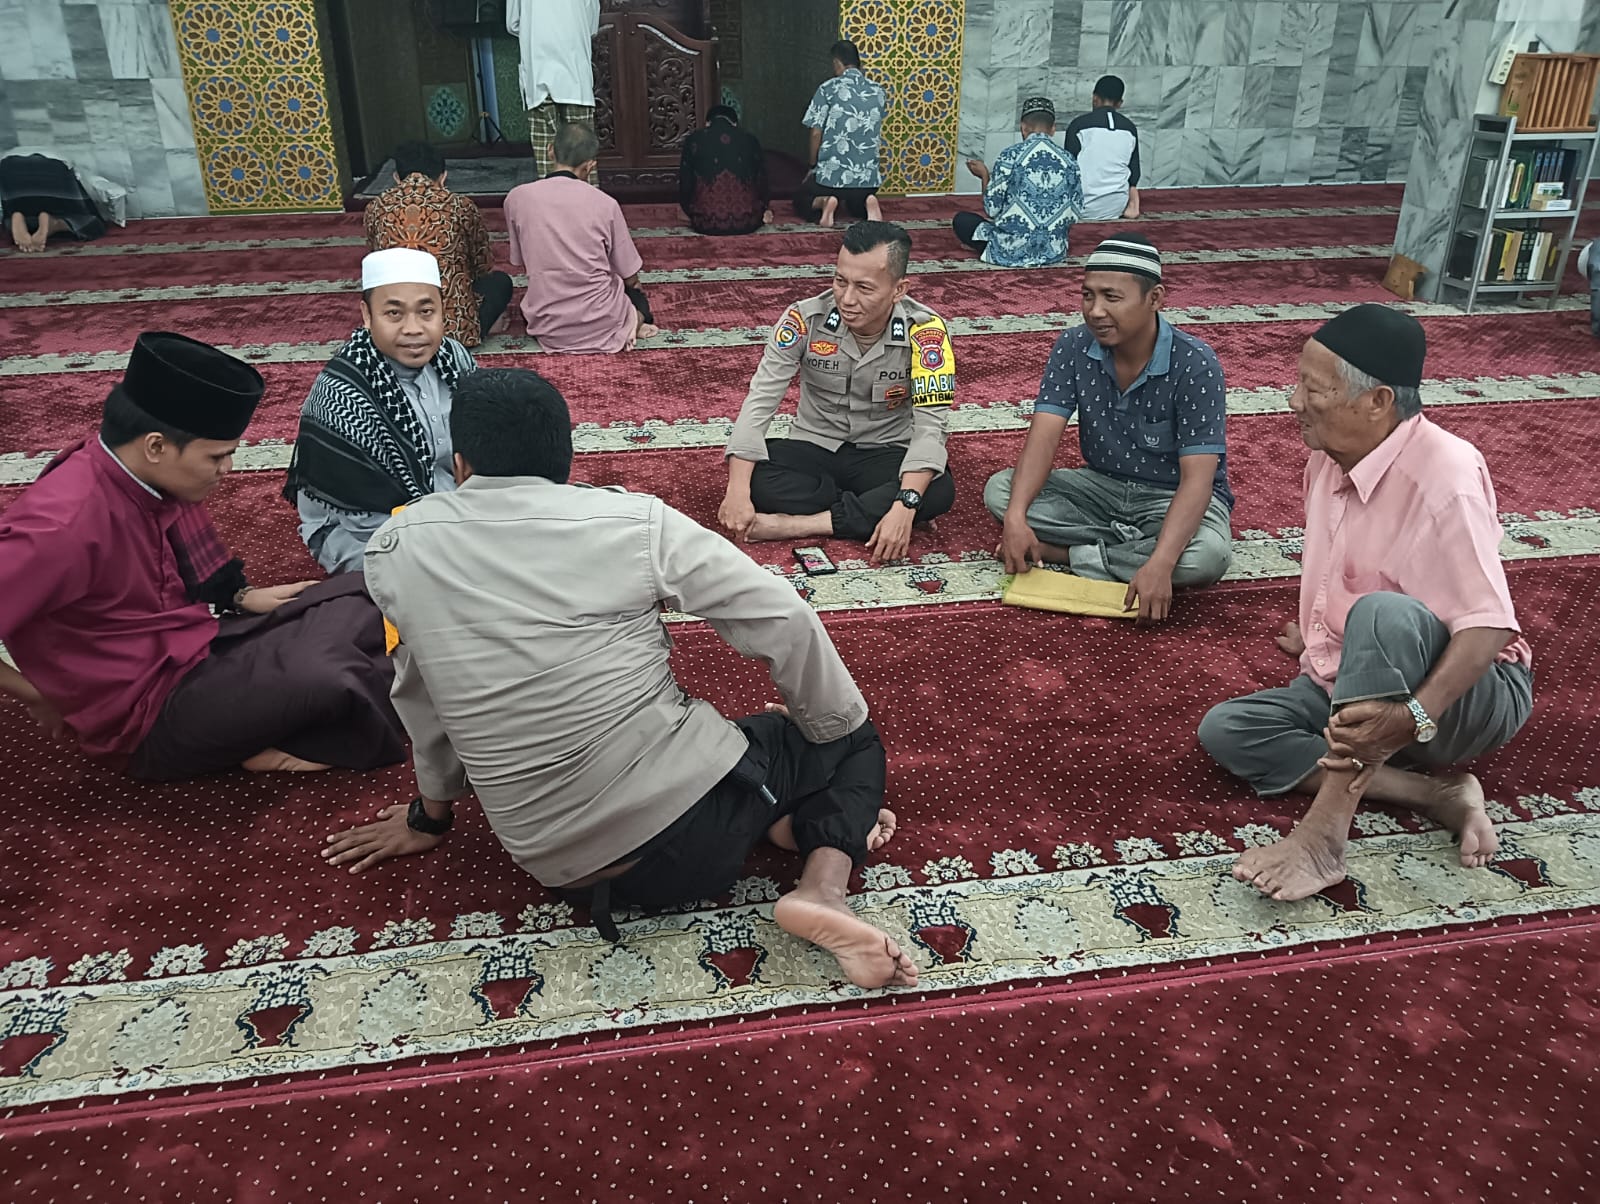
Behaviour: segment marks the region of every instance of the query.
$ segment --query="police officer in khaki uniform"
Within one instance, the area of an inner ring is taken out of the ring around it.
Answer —
[[[840,538],[865,541],[875,563],[906,556],[913,524],[946,513],[954,503],[954,485],[946,469],[946,419],[954,394],[955,364],[948,334],[938,315],[906,297],[911,238],[900,226],[883,222],[858,222],[846,230],[831,291],[790,305],[774,328],[727,446],[729,481],[718,519],[739,540]],[[800,375],[799,407],[788,438],[766,439],[766,431],[798,367]]]

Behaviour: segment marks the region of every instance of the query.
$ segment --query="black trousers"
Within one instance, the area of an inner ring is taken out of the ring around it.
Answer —
[[[777,820],[789,816],[802,858],[821,848],[839,849],[860,866],[868,854],[866,842],[884,798],[886,775],[885,751],[870,719],[846,736],[825,744],[810,744],[793,723],[781,714],[765,713],[736,721],[750,743],[745,759],[670,826],[622,861],[639,859],[629,872],[591,887],[562,893],[591,907],[596,924],[609,939],[609,902],[659,909],[727,893],[741,875],[745,861]]]
[[[839,212],[852,220],[863,220],[867,217],[866,198],[877,193],[878,188],[836,188],[817,184],[813,176],[808,175],[794,195],[794,206],[797,216],[804,221],[815,221],[820,216],[815,201],[820,197],[835,196],[839,201]]]
[[[625,288],[625,293],[645,323],[654,325],[654,319],[647,296],[642,288],[637,287]]]
[[[480,299],[478,317],[480,328],[480,337],[486,336],[491,328],[505,312],[513,296],[513,280],[506,272],[492,271],[472,282],[472,288]]]
[[[968,247],[981,253],[987,247],[987,240],[978,240],[973,237],[979,226],[988,219],[982,214],[962,211],[952,217],[952,228],[957,239]]]
[[[768,461],[756,464],[751,480],[751,497],[757,512],[801,515],[831,512],[835,537],[860,541],[870,538],[879,521],[887,514],[900,490],[900,467],[906,449],[897,445],[860,445],[844,443],[834,452],[798,439],[768,439]],[[953,481],[948,471],[935,477],[925,493],[917,518],[921,521],[934,519],[950,510],[956,500]]]

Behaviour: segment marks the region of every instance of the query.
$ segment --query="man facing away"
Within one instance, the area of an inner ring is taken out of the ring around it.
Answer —
[[[1077,161],[1055,141],[1055,109],[1048,97],[1032,97],[1024,102],[1019,126],[1024,140],[1000,153],[992,172],[979,160],[968,160],[967,167],[983,184],[986,216],[968,212],[957,213],[952,220],[954,233],[961,242],[980,253],[982,261],[1004,267],[1040,267],[1061,263],[1068,255],[1068,235],[1084,204]]]
[[[707,111],[705,127],[688,135],[682,147],[679,175],[679,203],[694,231],[710,235],[750,234],[772,220],[764,153],[755,136],[739,128],[738,113],[727,105],[716,105]]]
[[[1426,336],[1416,318],[1369,302],[1334,317],[1305,343],[1290,405],[1311,454],[1304,472],[1306,519],[1298,621],[1287,623],[1277,642],[1302,670],[1287,687],[1265,690],[1215,706],[1200,724],[1200,741],[1221,765],[1244,779],[1264,798],[1299,792],[1314,796],[1309,811],[1283,841],[1242,854],[1232,874],[1275,900],[1298,900],[1343,880],[1349,824],[1364,797],[1414,811],[1455,833],[1462,867],[1486,866],[1499,846],[1478,779],[1469,774],[1428,774],[1501,747],[1524,725],[1532,709],[1532,653],[1519,631],[1499,551],[1502,531],[1487,466],[1475,447],[1432,424],[1420,408]]]
[[[1081,578],[1129,582],[1125,605],[1137,603],[1142,621],[1162,621],[1169,614],[1174,586],[1205,586],[1217,582],[1231,565],[1231,494],[1226,474],[1226,395],[1221,365],[1209,344],[1170,325],[1159,313],[1165,297],[1159,253],[1147,240],[1132,236],[1103,241],[1087,259],[1082,292],[1083,323],[1058,337],[1041,381],[1029,430],[1016,469],[997,472],[986,484],[985,505],[1003,525],[998,554],[1011,574],[1046,561],[1066,565]],[[1074,413],[1084,468],[1052,470],[1057,448]]]
[[[880,134],[887,107],[886,90],[863,75],[859,51],[852,41],[837,41],[831,49],[833,77],[819,85],[802,120],[810,132],[808,159],[812,169],[795,198],[796,214],[803,220],[817,220],[823,227],[832,227],[841,208],[848,219],[882,220],[882,210],[875,194],[881,185]]]
[[[212,347],[173,333],[140,334],[122,381],[107,396],[99,431],[62,452],[0,518],[0,636],[16,667],[0,662],[0,691],[16,698],[54,738],[75,740],[82,751],[144,780],[171,780],[243,768],[254,771],[371,768],[400,760],[405,746],[388,694],[393,672],[384,651],[381,617],[355,577],[262,588],[248,585],[242,561],[229,557],[203,503],[232,466],[233,454],[264,389],[256,369]]]
[[[398,632],[394,701],[412,739],[419,797],[410,807],[386,807],[378,821],[328,838],[323,857],[358,872],[385,858],[433,849],[450,826],[453,802],[472,789],[507,853],[541,883],[587,904],[601,933],[616,941],[611,901],[655,909],[722,894],[732,887],[750,850],[767,837],[804,857],[799,886],[775,905],[778,925],[834,954],[848,979],[860,986],[916,985],[918,969],[886,934],[856,917],[845,900],[851,871],[892,834],[895,816],[882,808],[886,758],[865,702],[816,615],[792,590],[719,537],[652,497],[567,483],[572,457],[570,414],[555,387],[525,369],[480,371],[461,388],[452,418],[459,490],[431,496],[394,517],[368,546],[366,581]],[[663,606],[698,614],[741,653],[765,662],[786,705],[733,723],[682,690],[672,675]]]
[[[470,199],[450,192],[445,185],[448,175],[442,155],[426,142],[410,142],[395,148],[394,185],[368,203],[365,213],[365,230],[369,252],[407,246],[432,254],[440,269],[445,335],[468,348],[475,347],[500,322],[512,297],[513,285],[509,274],[494,270],[489,237],[479,209]]]
[[[774,327],[727,445],[728,482],[718,519],[739,540],[838,538],[865,541],[876,563],[906,556],[914,522],[934,520],[953,506],[956,489],[947,471],[946,424],[955,389],[955,361],[942,318],[906,295],[911,238],[899,225],[860,221],[846,230],[830,291],[791,304]],[[799,407],[788,437],[767,439],[766,432],[797,370],[800,377]]]
[[[1118,76],[1106,75],[1095,84],[1091,111],[1072,120],[1064,135],[1065,148],[1077,157],[1084,197],[1083,221],[1102,221],[1140,216],[1138,189],[1140,170],[1137,130],[1133,122],[1119,111],[1123,103],[1124,83]]]
[[[638,277],[643,265],[617,201],[608,195],[585,186],[595,169],[599,143],[591,126],[569,123],[558,130],[551,148],[555,167],[547,178],[514,187],[504,201],[512,264],[527,266],[528,286],[521,306],[528,329],[545,351],[553,353],[607,353],[632,349],[638,340],[659,334]]]
[[[506,31],[518,39],[520,59],[519,80],[523,102],[528,114],[530,143],[538,177],[542,179],[554,169],[549,149],[560,126],[571,123],[593,124],[595,109],[593,66],[593,37],[599,32],[600,0],[508,0],[506,7]],[[598,168],[584,178],[598,186]]]
[[[452,391],[477,366],[470,352],[445,334],[441,279],[437,263],[429,253],[404,247],[369,253],[362,262],[362,325],[319,374],[302,408],[297,438],[282,495],[298,507],[300,536],[315,559],[328,572],[360,571],[365,543],[392,511],[438,489],[454,488],[449,418]]]

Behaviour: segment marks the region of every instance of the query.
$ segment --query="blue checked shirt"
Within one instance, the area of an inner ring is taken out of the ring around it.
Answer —
[[[985,208],[991,218],[978,227],[973,238],[987,241],[982,260],[1003,267],[1040,267],[1060,263],[1067,257],[1069,229],[1081,216],[1083,196],[1077,162],[1047,133],[1037,132],[1003,151],[994,164],[984,196]]]
[[[886,92],[881,86],[867,79],[858,67],[849,69],[819,85],[803,119],[804,127],[823,130],[815,176],[818,185],[836,188],[875,188],[881,185],[879,158],[880,133],[887,106]]]
[[[1087,326],[1072,327],[1058,337],[1041,380],[1034,411],[1079,418],[1080,451],[1087,466],[1112,478],[1176,490],[1180,478],[1179,459],[1186,455],[1213,454],[1219,456],[1212,493],[1231,508],[1235,502],[1226,478],[1226,394],[1222,368],[1213,349],[1199,338],[1178,330],[1158,315],[1158,335],[1150,363],[1125,392],[1119,388],[1111,353],[1101,347]]]

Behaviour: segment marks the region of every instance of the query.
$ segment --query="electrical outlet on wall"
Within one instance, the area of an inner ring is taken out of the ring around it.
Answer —
[[[1494,63],[1489,75],[1489,82],[1502,86],[1508,78],[1512,67],[1514,58],[1518,52],[1515,41],[1508,41]]]

